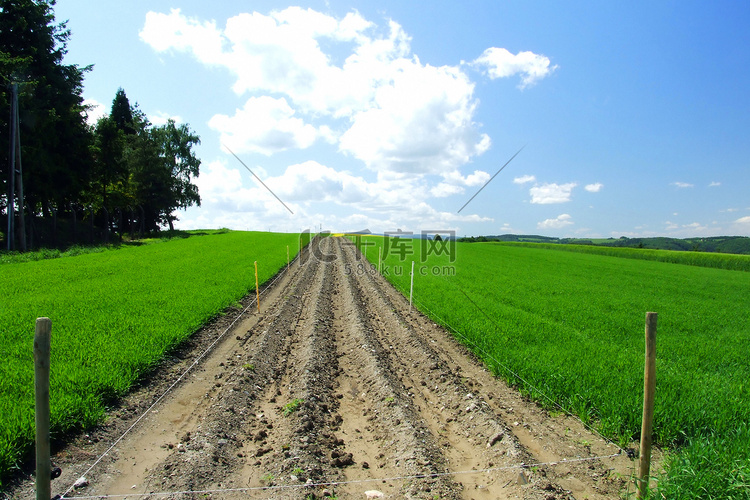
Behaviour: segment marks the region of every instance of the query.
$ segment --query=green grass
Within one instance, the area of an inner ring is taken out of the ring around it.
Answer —
[[[750,255],[729,254],[691,251],[647,249],[643,248],[615,247],[587,245],[515,242],[498,242],[491,244],[499,245],[516,246],[539,249],[543,248],[552,250],[627,258],[641,260],[649,260],[668,263],[750,272]]]
[[[662,492],[681,492],[666,498],[748,498],[750,431],[738,424],[750,421],[750,313],[750,274],[713,267],[712,257],[727,267],[727,256],[743,263],[744,256],[700,255],[701,261],[688,260],[681,264],[634,258],[635,249],[606,249],[611,255],[570,250],[567,246],[473,243],[457,244],[454,263],[445,255],[420,262],[421,242],[416,242],[404,262],[392,250],[383,264],[384,274],[408,296],[411,260],[416,260],[415,303],[436,320],[455,328],[484,360],[489,368],[541,403],[550,406],[547,396],[621,444],[639,438],[642,403],[644,355],[644,321],[647,310],[659,312],[657,343],[657,381],[654,429],[658,444],[673,450],[659,483]],[[381,247],[387,240],[373,237],[363,240]],[[378,249],[370,246],[367,257],[376,262]]]
[[[51,392],[51,430],[53,438],[100,422],[107,406],[158,363],[164,355],[227,306],[234,303],[255,287],[254,261],[258,261],[260,283],[267,281],[286,263],[287,244],[293,257],[298,251],[299,235],[218,231],[208,235],[176,239],[143,246],[68,257],[0,265],[0,359],[4,360],[0,366],[0,480],[22,461],[29,458],[33,442],[33,339],[35,318],[46,315],[52,319]]]

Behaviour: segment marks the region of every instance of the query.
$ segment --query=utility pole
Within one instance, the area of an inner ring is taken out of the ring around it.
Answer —
[[[9,140],[9,155],[10,159],[9,164],[9,182],[7,202],[7,213],[8,217],[6,238],[7,246],[7,250],[13,250],[14,234],[14,224],[15,176],[15,139],[16,135],[15,130],[15,105],[16,101],[15,97],[17,90],[17,84],[11,84],[11,95],[10,110],[9,127],[10,131]]]
[[[14,109],[15,111],[15,135],[16,160],[18,167],[16,171],[18,188],[20,228],[17,228],[20,238],[20,250],[24,252],[27,250],[26,234],[25,213],[24,207],[25,203],[23,185],[23,176],[21,156],[20,129],[20,124],[18,104],[18,86],[15,82],[13,85],[13,99],[15,103]]]
[[[8,201],[8,233],[6,237],[8,242],[8,250],[14,249],[14,228],[18,235],[19,246],[21,251],[26,251],[26,231],[24,209],[23,179],[22,170],[20,136],[20,124],[18,106],[18,83],[11,83],[11,100],[10,133],[10,166],[9,170],[10,182]],[[18,187],[18,210],[20,222],[20,227],[15,226],[15,194],[16,184]]]

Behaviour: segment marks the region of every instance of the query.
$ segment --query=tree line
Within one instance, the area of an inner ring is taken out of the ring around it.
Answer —
[[[200,195],[192,180],[199,175],[200,160],[195,156],[194,148],[201,139],[186,125],[169,120],[165,125],[153,126],[137,105],[132,105],[121,87],[114,96],[110,113],[91,125],[87,123],[87,108],[82,97],[84,76],[94,68],[63,63],[71,33],[65,22],[55,22],[54,0],[0,0],[0,137],[8,138],[7,149],[0,140],[0,212],[2,248],[24,250],[28,248],[105,241],[125,235],[150,233],[165,227],[173,228],[175,210],[200,204]]]

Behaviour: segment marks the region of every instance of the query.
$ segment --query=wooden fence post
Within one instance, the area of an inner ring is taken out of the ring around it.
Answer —
[[[644,378],[644,397],[642,426],[640,442],[639,468],[637,482],[637,499],[647,498],[650,479],[650,470],[653,424],[654,396],[655,392],[656,337],[658,313],[653,312],[646,312],[645,338],[646,342]]]
[[[35,416],[36,438],[36,500],[49,500],[51,496],[50,428],[50,405],[49,401],[50,355],[51,320],[45,317],[36,319],[34,343],[35,379]]]

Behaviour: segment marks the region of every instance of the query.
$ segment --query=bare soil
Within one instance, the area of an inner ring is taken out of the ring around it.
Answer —
[[[321,242],[323,253],[335,256],[330,263],[310,258],[303,264],[295,263],[262,293],[260,314],[252,303],[254,295],[244,300],[247,311],[233,309],[197,333],[155,373],[111,411],[104,424],[88,434],[78,436],[56,451],[53,461],[63,469],[61,477],[53,481],[53,493],[67,498],[113,496],[120,498],[364,498],[382,493],[385,498],[523,499],[619,498],[635,463],[572,417],[549,414],[489,373],[475,357],[449,333],[409,306],[408,301],[375,271],[344,238],[327,238]],[[15,498],[34,498],[33,481],[20,479],[6,495]],[[72,484],[84,474],[88,485],[72,490]],[[175,381],[192,365],[192,370],[174,386]],[[195,361],[213,343],[210,353]],[[125,437],[108,450],[130,428]]]

